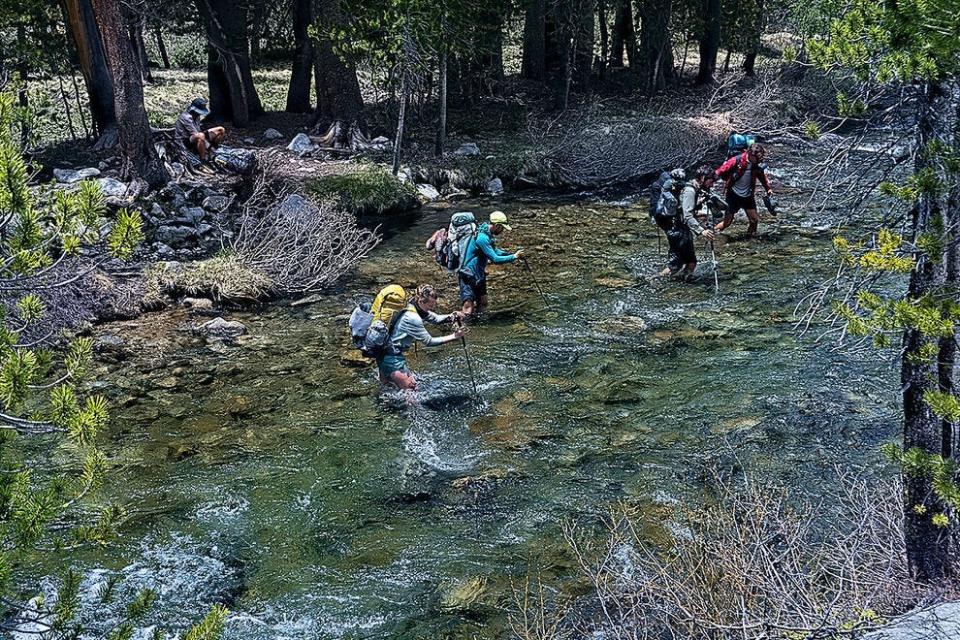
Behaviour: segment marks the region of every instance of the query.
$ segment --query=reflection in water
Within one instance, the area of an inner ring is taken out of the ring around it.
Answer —
[[[229,639],[505,637],[504,610],[511,603],[511,583],[538,565],[546,582],[575,593],[580,590],[559,528],[566,519],[595,524],[613,501],[625,500],[641,507],[652,533],[671,529],[670,506],[698,499],[711,466],[730,473],[744,466],[813,489],[831,465],[873,463],[877,443],[891,435],[896,416],[894,372],[855,356],[815,350],[792,335],[789,314],[798,292],[822,280],[834,267],[829,238],[780,228],[757,242],[717,243],[721,292],[716,296],[708,267],[692,285],[667,282],[653,289],[640,277],[660,269],[656,238],[642,205],[499,203],[511,216],[514,230],[503,237],[505,248],[524,246],[551,303],[547,309],[526,273],[515,267],[495,268],[490,284],[492,311],[467,336],[481,398],[475,402],[463,352],[457,345],[411,354],[410,365],[422,378],[415,405],[399,392],[379,392],[374,370],[352,366],[345,324],[352,302],[393,281],[406,287],[429,281],[443,292],[442,309],[456,306],[456,282],[422,250],[422,241],[446,220],[450,211],[428,211],[366,261],[342,292],[310,307],[234,315],[251,331],[238,345],[212,348],[183,334],[109,369],[115,414],[109,446],[121,467],[109,477],[104,497],[125,496],[131,516],[127,539],[152,542],[77,551],[71,563],[101,580],[117,574],[140,586],[152,575],[163,594],[152,621],[180,627],[215,601],[230,603]],[[489,213],[481,203],[460,203],[457,208]],[[53,570],[38,557],[38,573]]]

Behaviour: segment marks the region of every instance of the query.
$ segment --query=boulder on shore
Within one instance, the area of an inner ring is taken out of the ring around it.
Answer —
[[[282,133],[277,130],[273,128],[267,128],[263,134],[263,138],[267,140],[278,140],[284,137]]]
[[[480,155],[480,149],[476,143],[464,143],[457,149],[453,153],[454,155],[461,156],[471,156]]]
[[[308,135],[304,133],[298,133],[291,141],[287,147],[288,150],[301,156],[311,153],[319,148],[318,145],[314,144]]]
[[[77,170],[67,169],[53,169],[54,176],[59,183],[72,184],[88,178],[95,178],[101,175],[100,169],[91,167]]]

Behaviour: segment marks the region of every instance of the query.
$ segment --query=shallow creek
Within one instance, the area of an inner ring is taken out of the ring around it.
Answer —
[[[235,345],[211,345],[175,327],[203,321],[179,311],[101,328],[129,339],[130,354],[104,367],[104,390],[115,404],[107,447],[117,466],[102,494],[122,500],[131,515],[118,544],[72,555],[74,566],[85,571],[87,596],[112,573],[124,576],[124,589],[154,585],[161,593],[152,621],[178,628],[219,601],[231,608],[226,638],[505,638],[513,588],[533,569],[556,588],[583,593],[560,530],[565,521],[594,526],[613,503],[624,500],[639,507],[651,538],[670,531],[670,507],[700,497],[711,468],[742,469],[814,491],[836,464],[879,466],[877,445],[897,430],[896,372],[876,357],[832,351],[794,333],[791,316],[796,300],[835,269],[829,232],[763,224],[759,241],[743,241],[743,223],[717,244],[720,290],[716,295],[708,258],[699,283],[652,286],[641,277],[659,269],[658,243],[642,204],[548,201],[531,198],[495,203],[509,213],[514,228],[500,243],[507,248],[523,246],[551,305],[542,302],[528,273],[516,266],[492,267],[492,312],[467,335],[482,400],[474,404],[464,354],[458,345],[411,354],[410,362],[421,377],[420,405],[407,406],[398,394],[379,394],[374,369],[352,363],[345,324],[353,301],[389,283],[434,282],[446,295],[441,310],[457,303],[455,280],[433,263],[422,242],[456,210],[472,210],[485,218],[494,203],[470,201],[446,210],[426,208],[388,238],[335,295],[305,307],[228,314],[250,330]]]

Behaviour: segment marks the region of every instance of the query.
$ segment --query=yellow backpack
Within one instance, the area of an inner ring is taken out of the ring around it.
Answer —
[[[374,300],[371,310],[374,316],[373,321],[379,321],[389,327],[393,319],[394,314],[407,308],[407,295],[404,289],[398,285],[389,285],[381,290]]]
[[[351,317],[350,326],[355,344],[364,356],[375,359],[392,353],[393,349],[390,339],[395,325],[405,310],[413,309],[412,305],[408,305],[406,292],[398,285],[391,285],[381,289],[367,312],[359,306]]]

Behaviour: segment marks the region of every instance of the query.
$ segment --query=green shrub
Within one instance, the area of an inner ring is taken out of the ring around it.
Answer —
[[[419,203],[416,191],[412,185],[402,182],[381,166],[366,164],[349,173],[319,177],[308,184],[308,192],[317,202],[330,201],[342,209],[357,215],[395,213],[401,212],[417,207]]]

